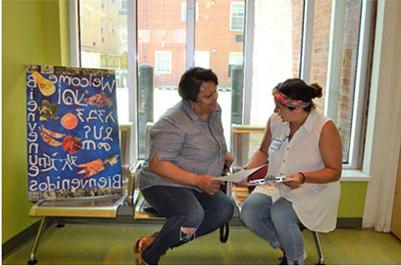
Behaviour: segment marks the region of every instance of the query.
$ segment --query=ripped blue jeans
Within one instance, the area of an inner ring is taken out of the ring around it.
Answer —
[[[234,207],[232,201],[221,191],[211,195],[187,188],[162,186],[153,186],[142,190],[142,193],[147,202],[156,210],[158,214],[167,218],[167,220],[158,234],[154,242],[143,252],[142,256],[146,263],[154,265],[158,263],[161,256],[165,254],[168,249],[175,247],[188,242],[193,239],[211,232],[228,222],[232,216]]]

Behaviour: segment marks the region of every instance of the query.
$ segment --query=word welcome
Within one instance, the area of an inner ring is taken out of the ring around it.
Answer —
[[[89,87],[99,88],[103,91],[107,89],[111,93],[115,85],[115,79],[113,79],[111,83],[103,76],[101,77],[93,77],[91,73],[88,78],[86,75],[81,77],[77,76],[71,76],[51,74],[45,77],[54,84],[65,83],[69,86],[80,87],[81,89],[85,89]],[[32,74],[29,74],[27,80],[27,87],[31,88],[35,88],[37,85],[35,80]]]

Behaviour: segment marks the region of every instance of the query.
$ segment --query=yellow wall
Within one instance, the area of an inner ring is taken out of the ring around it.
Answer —
[[[338,217],[345,218],[361,218],[363,217],[365,201],[368,183],[369,182],[363,181],[341,181],[341,193],[338,212]]]
[[[31,225],[36,219],[30,218],[28,213],[31,205],[28,201],[27,194],[27,166],[26,149],[25,64],[36,64],[69,65],[69,52],[66,47],[69,42],[68,31],[68,2],[64,0],[60,1],[56,0],[29,0],[25,1],[3,0],[2,6],[2,140],[2,227],[3,243]]]

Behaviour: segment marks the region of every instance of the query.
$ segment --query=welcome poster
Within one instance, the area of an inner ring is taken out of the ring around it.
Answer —
[[[37,65],[28,65],[26,73],[27,107],[28,194],[30,200],[35,201],[43,199],[50,200],[81,197],[90,197],[108,195],[121,192],[122,184],[118,126],[116,104],[116,87],[114,70],[106,70]]]

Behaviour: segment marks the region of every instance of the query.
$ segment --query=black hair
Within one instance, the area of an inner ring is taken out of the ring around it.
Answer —
[[[315,103],[311,100],[314,98],[320,98],[322,95],[322,88],[319,84],[315,83],[308,85],[303,80],[296,78],[288,79],[283,82],[278,84],[276,87],[278,91],[284,94],[288,97],[292,99],[299,100],[306,102],[310,102],[312,103],[308,106],[303,109],[308,112],[315,108]],[[292,110],[296,109],[288,107]]]
[[[211,69],[207,69],[199,67],[195,67],[186,71],[181,77],[178,88],[179,95],[185,100],[191,101],[195,102],[198,94],[199,94],[200,88],[204,82],[211,81],[218,85],[218,79],[215,73]]]

